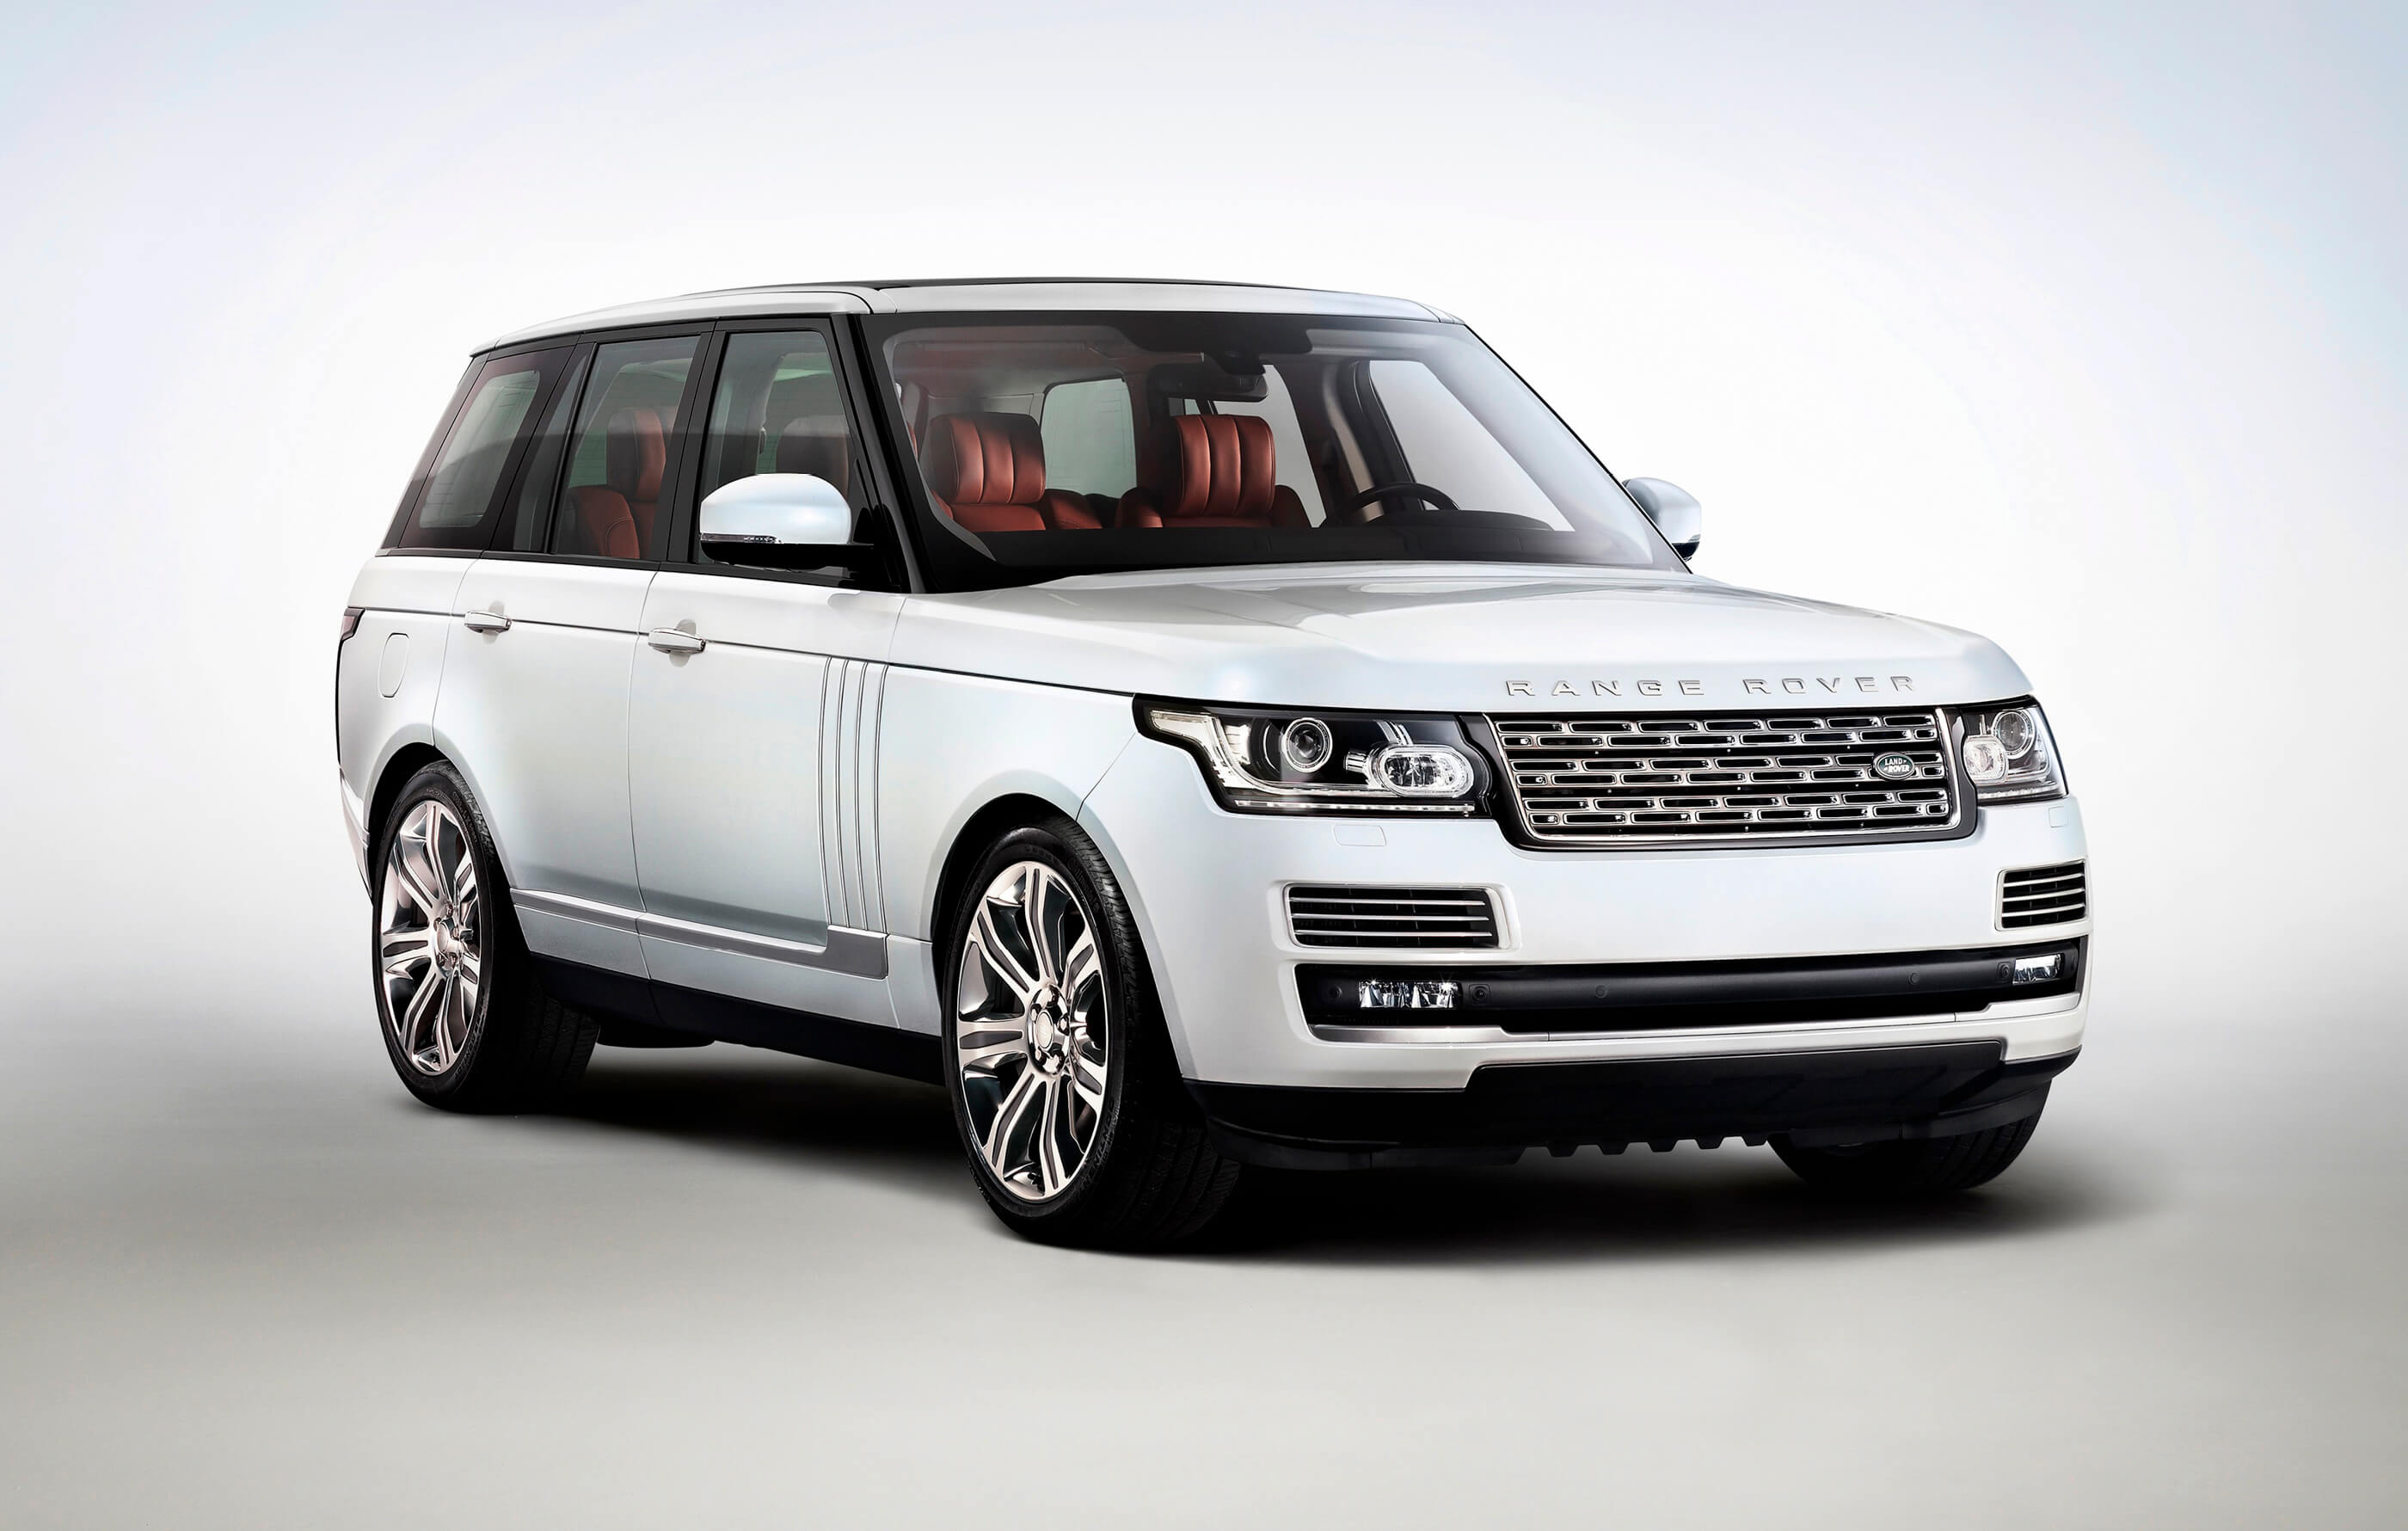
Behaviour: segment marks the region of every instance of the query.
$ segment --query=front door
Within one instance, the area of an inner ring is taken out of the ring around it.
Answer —
[[[631,685],[628,784],[644,910],[639,931],[647,966],[656,981],[841,1019],[893,1024],[884,985],[886,913],[877,874],[877,741],[888,648],[903,598],[892,593],[845,588],[837,574],[773,574],[714,564],[699,553],[693,565],[669,564],[647,591]],[[858,509],[867,503],[860,459],[827,333],[814,327],[728,335],[714,391],[695,498],[753,472],[808,472],[831,480]]]

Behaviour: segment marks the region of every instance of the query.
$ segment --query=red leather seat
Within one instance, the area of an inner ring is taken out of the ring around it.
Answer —
[[[1307,527],[1310,523],[1298,495],[1277,480],[1276,450],[1268,422],[1259,417],[1244,415],[1183,415],[1170,418],[1170,462],[1160,488],[1136,487],[1122,497],[1117,517],[1120,526],[1257,527]]]
[[[665,434],[658,410],[641,406],[620,409],[611,416],[606,427],[605,484],[575,487],[569,492],[593,551],[611,558],[638,559],[650,544],[666,460]]]
[[[973,532],[1096,529],[1101,523],[1081,496],[1046,487],[1043,448],[1037,422],[1027,416],[1000,412],[975,412],[931,418],[920,453],[923,475],[939,510]]]

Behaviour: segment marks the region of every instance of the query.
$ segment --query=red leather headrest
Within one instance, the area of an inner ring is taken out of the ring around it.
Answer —
[[[606,436],[606,481],[630,503],[650,503],[658,500],[665,464],[665,436],[659,413],[650,406],[621,408],[609,419]]]
[[[920,463],[930,492],[953,506],[1034,504],[1045,494],[1045,465],[1038,423],[1028,417],[1010,413],[981,412],[946,415],[931,419]]]
[[[1194,517],[1249,518],[1267,516],[1271,508],[1277,475],[1275,451],[1269,424],[1260,417],[1239,415],[1173,416],[1173,458],[1170,476],[1162,494],[1162,513],[1166,520]]]

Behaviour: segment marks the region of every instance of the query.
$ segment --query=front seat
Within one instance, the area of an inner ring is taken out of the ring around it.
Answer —
[[[604,556],[631,560],[640,558],[650,543],[665,466],[666,444],[660,413],[651,407],[638,406],[618,409],[606,426],[605,483],[575,487],[570,491],[592,551]]]
[[[920,456],[924,479],[940,511],[972,532],[1096,529],[1101,522],[1081,496],[1047,488],[1043,447],[1037,422],[1027,416],[1003,412],[965,412],[930,419]]]
[[[1169,461],[1159,487],[1138,486],[1123,496],[1116,521],[1122,527],[1307,527],[1311,522],[1296,492],[1277,482],[1276,449],[1268,422],[1251,415],[1182,415],[1170,418]]]

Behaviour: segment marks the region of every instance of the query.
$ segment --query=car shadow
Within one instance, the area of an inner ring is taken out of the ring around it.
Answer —
[[[2057,1232],[2135,1216],[2151,1200],[2136,1187],[2094,1175],[2078,1160],[2034,1150],[1997,1182],[1935,1203],[1899,1205],[1851,1201],[1812,1189],[1792,1175],[1769,1148],[1743,1148],[1735,1139],[1712,1152],[1686,1143],[1664,1155],[1641,1150],[1611,1158],[1589,1149],[1560,1162],[1535,1149],[1513,1166],[1321,1174],[1250,1171],[1240,1198],[1199,1252],[1222,1257],[1332,1265],[1455,1265],[1565,1260],[1628,1261],[1759,1252],[1923,1246]]]
[[[2143,1181],[2104,1172],[2105,1156],[2057,1149],[2044,1132],[2022,1159],[1995,1183],[1937,1203],[1900,1206],[1847,1201],[1804,1186],[1767,1150],[1730,1142],[1711,1152],[1688,1143],[1662,1155],[1641,1148],[1612,1157],[1589,1148],[1563,1160],[1533,1149],[1513,1166],[1327,1173],[1247,1169],[1237,1198],[1200,1242],[1169,1258],[1280,1263],[1455,1266],[1556,1260],[1640,1260],[1733,1253],[1927,1245],[2047,1234],[2137,1216],[2156,1199]],[[922,1195],[971,1205],[979,1195],[963,1162],[947,1099],[939,1088],[831,1065],[724,1045],[704,1050],[602,1052],[562,1118],[791,1161],[801,1166],[877,1180]]]
[[[559,1118],[789,1161],[835,1173],[850,1173],[911,1190],[977,1196],[963,1165],[947,1098],[939,1087],[723,1043],[701,1050],[600,1049],[575,1094],[553,1111]]]

